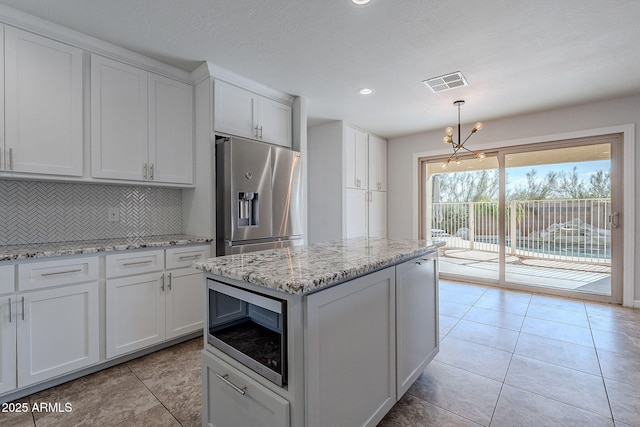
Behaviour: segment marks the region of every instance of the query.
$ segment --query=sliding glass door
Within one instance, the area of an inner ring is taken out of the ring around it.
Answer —
[[[497,157],[489,155],[485,159],[469,158],[461,158],[459,163],[452,162],[444,169],[440,160],[423,163],[423,175],[425,179],[423,213],[424,211],[423,235],[430,239],[446,241],[446,246],[441,249],[440,273],[478,281],[491,283],[498,280],[500,255],[498,210],[499,178]]]
[[[468,158],[442,169],[442,159],[423,159],[421,166],[422,198],[420,235],[424,238],[444,240],[447,244],[441,251],[440,271],[442,276],[569,296],[579,294],[583,298],[613,302],[621,302],[622,240],[623,232],[619,214],[622,208],[622,144],[619,135],[604,137],[565,141],[499,149],[483,160]]]

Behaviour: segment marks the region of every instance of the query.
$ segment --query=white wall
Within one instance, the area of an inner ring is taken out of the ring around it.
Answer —
[[[640,123],[640,96],[631,96],[527,115],[511,117],[484,123],[485,127],[470,140],[474,149],[479,149],[503,146],[517,140],[536,139],[545,140],[545,136],[584,131],[592,129],[631,124],[635,127]],[[432,155],[448,153],[451,149],[442,143],[443,129],[389,140],[388,149],[388,207],[388,237],[417,237],[416,221],[417,215],[417,206],[414,202],[417,183],[416,170],[416,155]],[[635,243],[640,223],[640,184],[625,182],[626,191],[632,188],[635,195],[635,236],[628,236],[627,243]],[[640,305],[640,267],[633,272],[634,280],[627,278],[624,285],[635,283],[635,295],[636,305]],[[634,166],[640,163],[640,150],[636,148],[634,161],[625,164]],[[640,266],[640,251],[635,251],[634,264]],[[455,114],[452,114],[452,126],[456,120]],[[471,125],[463,125],[463,129],[471,129]],[[635,146],[639,137],[636,134]]]

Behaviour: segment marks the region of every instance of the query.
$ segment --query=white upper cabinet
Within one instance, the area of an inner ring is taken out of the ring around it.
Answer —
[[[193,184],[193,87],[177,81],[149,73],[148,85],[149,107],[149,163],[154,166],[154,180],[161,182]]]
[[[292,110],[291,106],[275,101],[234,85],[215,79],[214,86],[214,131],[280,145],[291,148],[292,132]]]
[[[377,136],[370,134],[368,141],[368,172],[368,187],[370,190],[381,191],[387,191],[387,141]]]
[[[258,101],[258,107],[259,139],[263,141],[291,148],[292,142],[292,110],[290,106],[267,98],[261,97]]]
[[[251,92],[230,84],[215,79],[214,86],[214,130],[219,132],[248,138],[257,139],[258,134],[257,119],[257,95]]]
[[[91,141],[92,177],[145,181],[151,172],[148,163],[147,86],[147,72],[131,66],[92,54],[91,59]]]
[[[193,90],[191,86],[147,72],[138,68],[96,55],[91,56],[91,119],[92,177],[113,179],[183,184],[193,184]]]
[[[5,27],[5,131],[4,170],[8,172],[30,173],[75,176],[83,176],[83,78],[82,53],[80,49],[11,27]]]
[[[367,189],[367,133],[358,129],[348,126],[344,127],[346,145],[346,181],[345,183],[347,188],[358,188]]]

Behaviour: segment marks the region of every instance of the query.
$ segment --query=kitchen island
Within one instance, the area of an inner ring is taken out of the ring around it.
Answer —
[[[238,425],[310,426],[361,425],[376,425],[411,385],[438,351],[438,302],[437,249],[443,242],[396,239],[358,238],[214,258],[193,263],[194,267],[206,272],[208,294],[207,301],[208,323],[205,327],[205,347],[202,354],[203,370],[203,425]],[[211,314],[221,301],[212,297],[214,287],[229,286],[240,291],[282,302],[282,328],[273,328],[281,333],[283,353],[280,384],[254,366],[218,345],[212,331],[217,327],[218,317]]]

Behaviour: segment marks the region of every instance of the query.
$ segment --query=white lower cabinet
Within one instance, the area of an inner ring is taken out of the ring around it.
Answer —
[[[163,250],[145,251],[108,255],[106,261],[107,271],[106,292],[106,357],[110,358],[135,351],[164,341],[202,329],[205,309],[203,297],[204,293],[202,272],[188,267],[192,261],[209,257],[209,246],[185,246]],[[148,274],[137,274],[124,277],[108,278],[142,271]]]
[[[201,271],[189,268],[184,269],[180,269],[167,273],[168,282],[167,286],[165,310],[166,308],[166,339],[177,337],[203,328],[205,307],[203,296],[203,276]]]
[[[106,356],[109,358],[134,351],[163,341],[165,337],[165,316],[164,277],[162,273],[152,273],[130,277],[106,280]]]
[[[306,360],[306,425],[310,427],[317,426],[375,426],[396,403],[395,269],[391,267],[353,280],[347,284],[336,286],[307,296],[307,312],[305,348]]]
[[[16,322],[13,305],[15,301],[15,294],[0,296],[0,394],[13,390],[17,387],[16,378]]]
[[[99,329],[98,284],[94,282],[32,292],[18,293],[14,302],[13,317],[17,330],[18,387],[22,387],[73,371],[98,362],[99,358]]]
[[[437,253],[433,252],[396,266],[397,335],[397,393],[398,399],[405,393],[435,356],[439,349],[438,318],[438,288]]]
[[[253,426],[270,427],[288,427],[290,423],[290,413],[289,402],[221,360],[203,350],[202,357],[203,425],[219,427]]]

